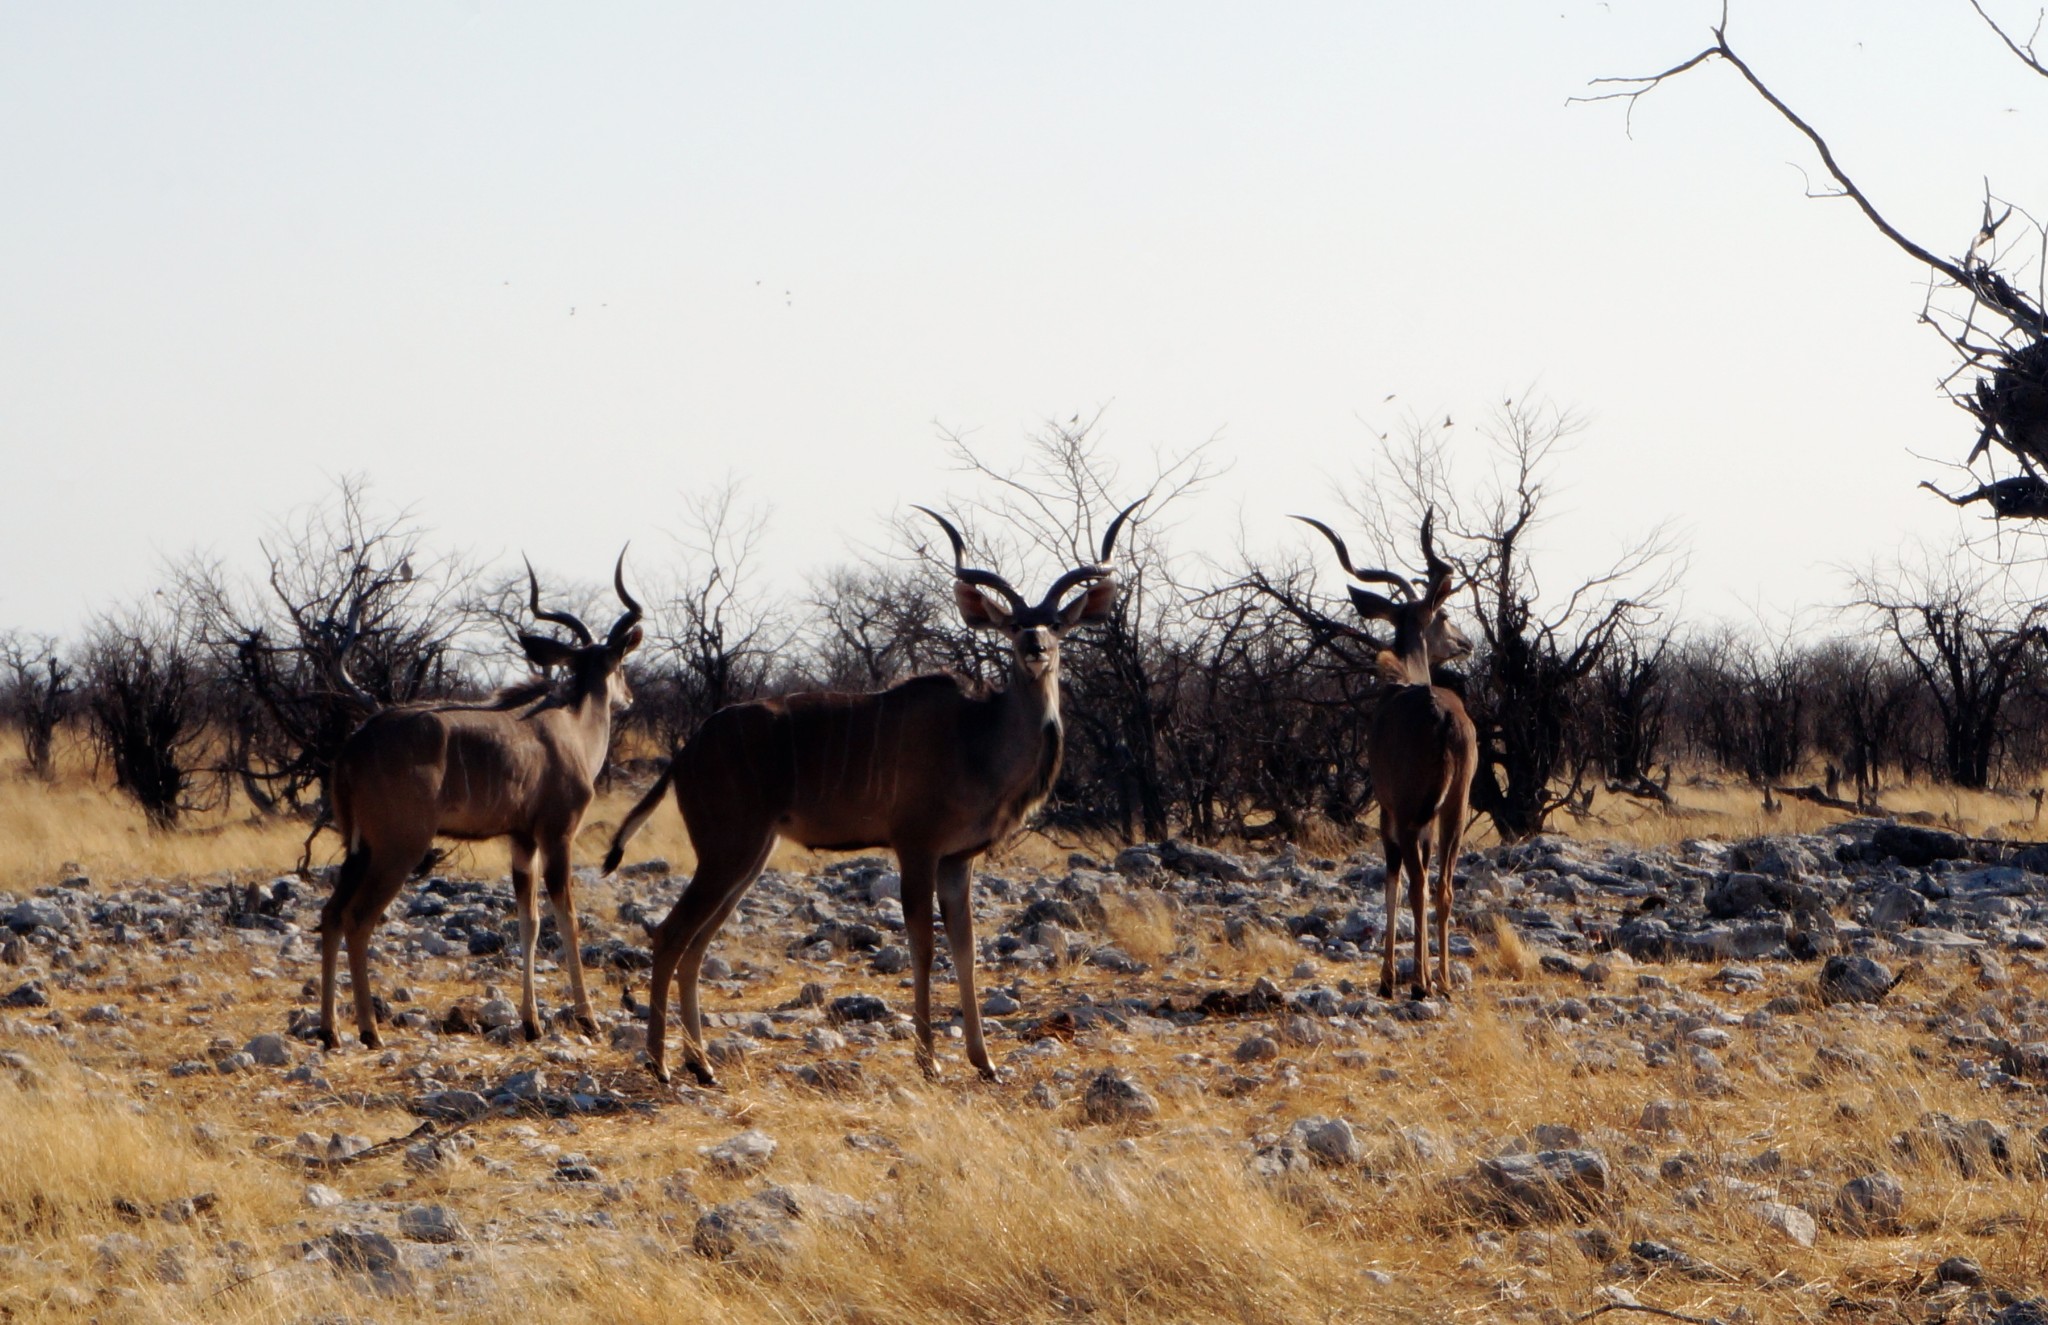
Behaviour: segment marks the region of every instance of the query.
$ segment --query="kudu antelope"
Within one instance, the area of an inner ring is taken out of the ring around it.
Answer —
[[[1362,617],[1394,625],[1394,647],[1379,654],[1378,665],[1389,685],[1381,697],[1368,742],[1369,765],[1380,810],[1380,830],[1387,857],[1381,997],[1391,997],[1396,983],[1396,940],[1401,878],[1408,875],[1414,924],[1414,996],[1429,996],[1426,861],[1434,835],[1439,864],[1435,899],[1438,959],[1437,984],[1449,993],[1448,941],[1454,867],[1460,848],[1470,786],[1477,760],[1475,729],[1458,695],[1431,682],[1431,663],[1452,661],[1470,653],[1472,643],[1441,612],[1454,587],[1451,569],[1433,545],[1433,510],[1424,517],[1420,538],[1429,576],[1419,599],[1407,579],[1389,571],[1354,567],[1342,539],[1321,521],[1295,516],[1319,530],[1335,546],[1341,565],[1355,580],[1386,585],[1400,592],[1400,602],[1352,584],[1349,597]]]
[[[966,566],[963,539],[949,520],[920,507],[942,526],[953,548],[955,605],[967,626],[1002,633],[1013,647],[1007,688],[981,695],[953,675],[926,675],[871,694],[805,693],[726,707],[708,718],[619,827],[605,862],[607,873],[618,866],[626,843],[671,786],[697,855],[697,873],[655,934],[647,1048],[654,1076],[668,1081],[664,1044],[670,981],[679,979],[686,1068],[704,1085],[716,1084],[705,1056],[698,1002],[699,970],[709,944],[762,868],[778,837],[815,849],[892,848],[899,860],[903,912],[912,956],[917,1059],[927,1074],[936,1074],[930,1004],[934,895],[946,927],[969,1060],[984,1077],[993,1078],[974,990],[970,886],[972,860],[1016,831],[1046,797],[1058,773],[1063,747],[1058,684],[1059,645],[1068,630],[1107,618],[1119,592],[1109,563],[1118,533],[1136,504],[1116,516],[1102,540],[1099,563],[1068,570],[1034,606],[995,572]]]
[[[589,1032],[597,1028],[586,993],[570,880],[570,851],[608,751],[612,711],[631,704],[621,661],[641,642],[641,608],[624,587],[622,552],[613,581],[624,610],[601,643],[572,613],[541,610],[537,581],[529,564],[530,607],[536,619],[567,627],[576,643],[521,632],[519,645],[544,676],[482,703],[398,707],[373,714],[351,735],[336,759],[331,804],[347,853],[322,916],[322,1042],[332,1050],[338,1043],[334,1022],[338,949],[346,937],[358,1027],[364,1045],[380,1045],[368,976],[368,944],[375,925],[437,836],[468,840],[509,837],[523,961],[520,1013],[529,1040],[540,1036],[533,983],[538,917],[531,873],[538,853],[570,976],[577,1021]],[[561,683],[550,679],[558,666],[567,674]]]

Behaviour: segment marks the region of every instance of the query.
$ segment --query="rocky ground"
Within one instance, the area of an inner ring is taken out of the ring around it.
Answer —
[[[980,996],[1004,1082],[982,1086],[950,1051],[948,1080],[932,1086],[913,1071],[899,879],[879,856],[761,878],[706,964],[707,1041],[727,1088],[658,1087],[639,1068],[648,933],[686,881],[652,860],[605,882],[581,875],[585,962],[606,992],[601,1038],[574,1035],[559,1013],[536,1045],[518,1033],[510,890],[502,883],[436,877],[407,891],[380,932],[374,965],[391,1047],[314,1048],[319,886],[291,879],[137,884],[79,878],[1,900],[0,1110],[111,1098],[192,1149],[189,1191],[113,1176],[56,1224],[33,1213],[68,1199],[56,1188],[0,1208],[0,1317],[130,1312],[175,1319],[239,1299],[245,1318],[330,1319],[336,1293],[397,1319],[416,1308],[488,1316],[521,1248],[572,1248],[732,1307],[837,1268],[845,1304],[805,1318],[910,1319],[942,1305],[972,1318],[1290,1318],[1286,1285],[1257,1300],[1195,1284],[1186,1302],[1136,1270],[1100,1282],[1049,1243],[1012,1253],[1038,1268],[1010,1309],[864,1295],[856,1262],[902,1248],[906,1223],[957,1207],[931,1166],[959,1164],[964,1185],[992,1135],[1025,1158],[1001,1173],[1030,1200],[1108,1201],[1158,1221],[1193,1163],[1268,1228],[1259,1240],[1301,1245],[1332,1318],[1439,1318],[1457,1308],[1544,1320],[1647,1303],[1725,1320],[1878,1316],[2026,1325],[2048,1322],[2048,997],[2048,853],[1862,820],[1816,836],[1621,849],[1552,838],[1470,854],[1462,861],[1450,999],[1377,998],[1380,866],[1280,852],[1254,858],[1166,843],[1050,869],[992,866],[977,876]],[[604,1289],[547,1281],[533,1290],[596,1303]],[[566,983],[548,962],[542,997],[556,1006]],[[202,1187],[209,1163],[250,1177]]]

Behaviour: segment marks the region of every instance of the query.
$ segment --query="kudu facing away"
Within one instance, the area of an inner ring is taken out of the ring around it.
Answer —
[[[1448,942],[1454,867],[1459,853],[1470,787],[1477,761],[1476,729],[1457,694],[1431,683],[1430,664],[1455,660],[1470,653],[1471,641],[1441,613],[1454,588],[1451,569],[1434,548],[1432,510],[1421,524],[1421,543],[1429,574],[1420,599],[1404,577],[1384,570],[1363,570],[1353,566],[1343,541],[1326,525],[1299,515],[1333,543],[1344,569],[1359,581],[1389,585],[1402,595],[1400,602],[1355,585],[1348,587],[1353,604],[1363,618],[1391,623],[1395,629],[1393,648],[1379,654],[1378,665],[1389,686],[1381,697],[1368,743],[1369,765],[1380,810],[1380,832],[1387,856],[1381,997],[1391,997],[1396,980],[1395,956],[1401,877],[1409,876],[1415,943],[1413,994],[1418,998],[1429,996],[1426,861],[1434,835],[1439,864],[1435,898],[1438,959],[1437,984],[1449,994]]]
[[[1115,517],[1102,541],[1099,564],[1067,570],[1034,607],[997,573],[965,566],[962,537],[950,522],[928,510],[953,544],[956,606],[967,626],[1003,633],[1014,648],[1007,688],[981,696],[954,675],[924,675],[872,694],[805,693],[726,707],[708,718],[619,827],[604,865],[608,873],[618,865],[627,841],[672,786],[697,856],[697,873],[655,934],[647,1046],[652,1072],[666,1082],[664,1040],[670,982],[679,977],[686,1068],[704,1085],[716,1084],[703,1050],[698,975],[708,945],[760,871],[778,837],[815,849],[892,848],[899,859],[902,907],[912,956],[918,1063],[935,1074],[930,1005],[934,895],[945,922],[970,1061],[984,1077],[993,1077],[974,990],[970,888],[972,859],[1017,830],[1047,795],[1058,773],[1063,749],[1058,683],[1059,644],[1069,629],[1108,617],[1119,591],[1109,563],[1117,535],[1136,503]]]
[[[552,685],[547,676],[481,703],[392,708],[372,715],[352,734],[337,757],[332,785],[332,807],[347,853],[322,918],[322,1041],[330,1050],[338,1044],[334,1021],[338,948],[347,940],[358,1027],[364,1045],[380,1045],[367,972],[370,932],[437,836],[469,840],[509,837],[523,961],[520,1015],[528,1039],[539,1038],[533,978],[538,922],[531,867],[538,852],[565,954],[578,1020],[588,1031],[597,1028],[585,990],[570,882],[570,851],[608,750],[612,712],[631,703],[621,662],[641,641],[641,609],[623,585],[623,552],[614,575],[614,589],[626,609],[601,643],[570,613],[543,611],[530,565],[530,605],[535,618],[569,628],[576,644],[524,632],[518,638],[527,657],[549,675],[559,666],[567,677]]]

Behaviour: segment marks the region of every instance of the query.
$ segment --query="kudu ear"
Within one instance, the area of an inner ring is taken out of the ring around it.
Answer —
[[[1063,632],[1081,624],[1095,623],[1107,619],[1114,609],[1120,589],[1115,579],[1106,577],[1091,584],[1086,591],[1075,598],[1060,611],[1059,629]]]
[[[522,632],[518,638],[522,649],[531,662],[544,670],[569,664],[577,652],[576,647],[552,638]]]
[[[629,629],[623,638],[614,647],[615,654],[621,658],[635,649],[642,643],[644,636],[642,628],[636,625]]]
[[[1359,614],[1366,619],[1390,622],[1394,621],[1400,608],[1387,597],[1353,585],[1348,587],[1350,598]]]
[[[1424,600],[1425,605],[1433,610],[1440,609],[1461,586],[1451,574],[1446,573],[1435,579],[1428,586]]]
[[[1003,630],[1012,626],[1013,615],[1007,608],[997,603],[975,586],[955,579],[953,586],[956,605],[965,624],[971,628]]]

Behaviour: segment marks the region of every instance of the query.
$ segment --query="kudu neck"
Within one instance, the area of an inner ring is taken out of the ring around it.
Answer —
[[[1057,722],[1059,717],[1059,670],[1056,663],[1037,676],[1028,670],[1020,659],[1012,658],[1004,701],[1026,725],[1036,727],[1048,720]]]
[[[575,742],[582,756],[588,776],[594,780],[602,768],[610,746],[611,707],[608,680],[601,677],[593,684],[579,684],[577,690],[561,708],[575,734]]]
[[[1434,622],[1434,614],[1417,609],[1403,614],[1397,623],[1393,648],[1383,655],[1383,659],[1391,659],[1389,679],[1412,685],[1431,685],[1431,675],[1426,636],[1429,626]]]

